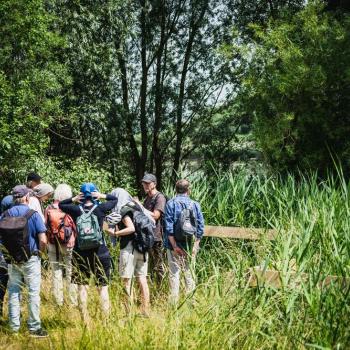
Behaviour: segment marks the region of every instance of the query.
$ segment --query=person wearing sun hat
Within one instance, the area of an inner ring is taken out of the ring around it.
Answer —
[[[40,183],[32,189],[30,198],[29,199],[29,208],[33,210],[37,211],[45,223],[43,206],[46,201],[53,195],[54,190],[52,186],[48,184],[44,183]]]

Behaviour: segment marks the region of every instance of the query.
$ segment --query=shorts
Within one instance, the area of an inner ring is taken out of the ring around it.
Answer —
[[[148,266],[148,252],[144,255],[133,248],[132,242],[129,242],[126,247],[120,250],[119,265],[119,269],[120,277],[130,279],[134,276],[139,277],[147,276]]]
[[[72,284],[85,285],[89,284],[90,278],[93,277],[94,281],[97,286],[105,286],[109,284],[110,277],[111,263],[111,259],[107,247],[101,247],[97,250],[80,252],[75,250],[73,252],[73,263]]]

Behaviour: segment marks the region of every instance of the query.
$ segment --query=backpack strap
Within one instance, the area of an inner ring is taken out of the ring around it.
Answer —
[[[97,208],[97,205],[94,205],[91,209],[87,214],[87,216],[91,216],[92,212]]]
[[[9,214],[9,209],[7,209],[7,210],[3,212],[2,217],[3,218],[11,216]]]
[[[24,216],[28,221],[31,217],[36,211],[31,209],[29,209]]]
[[[158,191],[156,195],[151,199],[152,211],[154,210],[156,203],[156,202],[158,198],[161,193],[161,192]]]
[[[79,207],[82,215],[83,214],[87,214],[87,216],[90,216],[94,210],[95,210],[98,205],[95,204],[90,210],[91,211],[85,212],[85,211],[81,205],[79,205]]]

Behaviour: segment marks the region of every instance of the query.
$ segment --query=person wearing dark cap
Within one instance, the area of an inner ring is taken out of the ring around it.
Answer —
[[[27,176],[27,180],[26,184],[28,188],[33,189],[40,184],[42,179],[41,176],[34,172],[30,172]]]
[[[147,196],[145,199],[143,204],[146,209],[150,211],[152,216],[156,222],[155,237],[155,242],[153,247],[150,251],[150,269],[152,278],[157,284],[161,283],[164,277],[165,273],[165,268],[163,242],[163,216],[165,212],[166,201],[166,197],[160,192],[156,189],[157,183],[157,179],[155,175],[151,174],[145,174],[142,180],[142,185],[145,192]]]
[[[47,242],[45,225],[39,214],[34,211],[30,212],[29,203],[30,189],[24,185],[19,185],[13,188],[12,193],[14,201],[14,206],[1,215],[0,221],[5,222],[5,219],[11,217],[25,217],[27,221],[28,238],[26,248],[28,255],[25,259],[15,259],[13,255],[9,257],[10,263],[8,267],[9,279],[8,287],[9,297],[9,323],[10,327],[14,333],[18,333],[20,326],[20,299],[21,289],[24,281],[28,288],[28,305],[29,313],[28,326],[31,337],[47,337],[47,332],[41,327],[40,312],[41,263],[40,252],[45,250]],[[18,253],[12,251],[20,257],[23,254],[22,247]]]

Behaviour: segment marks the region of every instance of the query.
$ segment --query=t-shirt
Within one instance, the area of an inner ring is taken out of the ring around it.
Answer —
[[[42,207],[38,198],[34,196],[31,196],[29,199],[29,203],[28,205],[30,209],[37,211],[40,216],[45,223],[45,220],[43,212]]]
[[[40,215],[36,212],[28,219],[28,234],[30,253],[32,254],[39,251],[39,244],[38,233],[46,233],[46,227]],[[23,216],[31,209],[27,205],[23,204],[19,204],[14,206],[8,210],[8,214],[14,217],[19,216]]]
[[[144,207],[148,210],[152,212],[156,210],[159,210],[161,214],[159,218],[156,222],[155,237],[155,241],[159,241],[158,242],[163,240],[163,224],[162,226],[163,220],[163,216],[165,212],[166,200],[165,196],[160,192],[157,192],[154,196],[150,197],[148,195],[144,201]]]
[[[133,233],[127,234],[129,235],[120,236],[120,249],[124,249],[128,244],[128,243],[134,239],[135,235],[134,231]],[[118,226],[118,229],[121,230],[127,227],[125,225],[123,222],[124,221],[120,221],[117,226]],[[132,221],[132,219],[130,215],[125,215],[123,218],[129,217]]]

